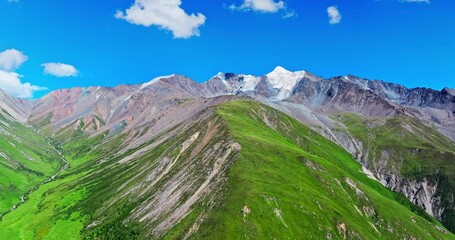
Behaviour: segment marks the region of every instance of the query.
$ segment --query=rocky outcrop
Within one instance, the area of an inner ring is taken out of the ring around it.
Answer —
[[[423,209],[429,214],[435,217],[440,220],[442,220],[442,216],[445,209],[441,204],[441,198],[437,194],[438,184],[428,179],[420,180],[422,181],[412,180],[406,179],[395,174],[390,172],[383,171],[383,172],[377,170],[375,175],[382,184],[387,187],[397,192],[402,193],[415,204],[419,206]]]

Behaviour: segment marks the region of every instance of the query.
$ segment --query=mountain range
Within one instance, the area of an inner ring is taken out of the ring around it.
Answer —
[[[16,98],[0,90],[0,239],[275,239],[366,239],[455,239],[455,89],[445,88],[440,91],[426,88],[407,88],[402,85],[348,75],[326,79],[305,71],[292,72],[278,66],[271,72],[262,76],[228,73],[220,73],[203,83],[198,83],[185,76],[175,74],[156,78],[144,84],[63,89],[54,91],[39,99],[28,100]]]

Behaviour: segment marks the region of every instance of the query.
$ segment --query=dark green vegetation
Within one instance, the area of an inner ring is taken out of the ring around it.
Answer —
[[[78,133],[67,139],[63,138],[55,140],[64,153],[71,166],[54,181],[43,185],[29,196],[28,200],[15,210],[5,215],[0,223],[0,239],[179,239],[187,237],[198,239],[302,239],[303,235],[307,239],[455,239],[453,235],[445,231],[440,223],[427,215],[420,212],[401,195],[392,192],[362,173],[361,166],[345,150],[288,116],[256,102],[240,100],[228,102],[200,113],[191,123],[184,123],[138,144],[132,140],[145,133],[140,131],[126,132],[111,136],[106,132],[90,137]],[[59,158],[54,151],[52,159],[57,163]]]
[[[404,116],[386,119],[369,119],[350,114],[344,114],[336,117],[348,126],[348,130],[354,137],[362,142],[366,151],[363,157],[363,161],[368,165],[370,169],[374,169],[378,172],[384,171],[398,175],[409,181],[417,180],[432,183],[438,186],[437,194],[441,199],[442,206],[446,209],[442,217],[443,224],[451,231],[455,231],[455,204],[454,200],[455,190],[455,143],[441,134],[435,129],[422,123],[415,119]],[[386,160],[387,164],[381,164],[380,160]]]

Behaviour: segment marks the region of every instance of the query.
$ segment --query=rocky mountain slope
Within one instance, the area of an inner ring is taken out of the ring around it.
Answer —
[[[324,79],[305,71],[291,72],[278,66],[273,72],[259,77],[240,74],[218,74],[205,83],[199,84],[184,76],[176,75],[161,77],[140,85],[124,85],[113,88],[95,87],[58,90],[34,101],[16,99],[0,92],[2,137],[14,139],[1,142],[2,149],[21,140],[25,146],[11,147],[2,166],[11,174],[0,181],[0,188],[19,188],[15,191],[7,190],[0,200],[3,216],[0,225],[8,239],[40,239],[56,237],[101,239],[156,238],[263,238],[267,236],[296,239],[301,234],[311,232],[313,238],[348,238],[453,239],[453,235],[446,231],[432,216],[438,219],[450,230],[454,231],[455,145],[453,141],[455,101],[454,90],[408,89],[399,85],[349,76]],[[23,172],[5,163],[13,161],[27,166],[28,151],[33,151],[37,166]],[[32,175],[33,171],[41,171],[33,181],[11,182],[13,178]],[[15,208],[24,193],[21,206]]]
[[[446,88],[440,91],[422,88],[409,89],[401,85],[375,80],[368,80],[350,75],[343,77],[335,77],[327,80],[304,71],[290,72],[278,66],[273,72],[253,80],[251,76],[228,74],[219,74],[207,83],[218,82],[231,86],[230,94],[250,96],[291,115],[351,152],[373,175],[387,187],[405,194],[411,201],[425,209],[428,213],[438,218],[451,230],[455,231],[454,197],[455,181],[454,171],[455,163],[455,146],[453,140],[455,136],[455,97],[453,89]],[[276,78],[284,79],[281,85],[276,85]],[[381,139],[389,141],[380,143],[379,139],[386,134],[390,135]],[[350,114],[351,118],[340,118],[340,115]],[[354,125],[350,122],[353,118],[359,120]],[[391,133],[390,128],[396,130]]]
[[[342,148],[284,114],[256,102],[223,98],[216,100],[222,103],[195,112],[193,117],[147,140],[144,144],[123,153],[111,150],[124,148],[127,134],[121,134],[106,142],[107,134],[88,138],[75,137],[62,145],[62,151],[70,153],[68,157],[71,167],[54,181],[44,185],[30,195],[26,202],[15,210],[5,215],[0,223],[4,236],[10,239],[21,238],[28,239],[55,238],[76,239],[82,237],[93,239],[141,239],[160,238],[169,239],[182,238],[227,239],[250,238],[258,239],[267,237],[296,239],[304,234],[316,238],[352,239],[379,238],[428,239],[433,238],[450,239],[454,237],[430,216],[416,208],[403,197],[390,191],[361,172],[361,166]]]

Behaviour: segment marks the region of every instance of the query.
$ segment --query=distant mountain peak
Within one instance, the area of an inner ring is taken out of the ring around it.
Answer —
[[[163,79],[174,77],[177,75],[175,74],[170,74],[172,75],[160,76],[155,78],[150,81],[143,84],[142,83],[141,89],[145,88]]]
[[[214,78],[218,78],[222,80],[224,80],[225,77],[225,73],[221,72],[218,72],[214,77],[213,75],[212,80]]]
[[[298,74],[304,74],[307,72],[303,70],[299,71],[292,71],[285,68],[281,66],[276,66],[273,71],[267,74],[267,75],[272,74],[293,74],[291,73]]]
[[[442,90],[453,96],[455,96],[455,89],[449,88],[447,88],[447,87]]]
[[[288,70],[281,66],[276,66],[274,70],[272,71],[275,72],[292,72]]]
[[[266,75],[269,82],[272,87],[279,90],[277,97],[276,95],[277,100],[282,100],[290,96],[291,92],[300,80],[307,76],[307,71],[299,71],[293,72],[286,69],[278,65],[274,70]]]
[[[214,77],[213,75],[212,79],[215,78],[219,78],[221,80],[228,80],[236,76],[242,76],[242,74],[236,75],[238,74],[230,73],[226,73],[221,72],[217,73]]]

